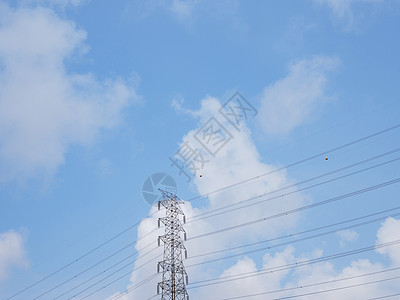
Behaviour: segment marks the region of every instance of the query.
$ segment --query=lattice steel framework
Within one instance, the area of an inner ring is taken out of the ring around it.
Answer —
[[[165,225],[165,234],[158,237],[158,245],[160,246],[161,240],[164,244],[164,254],[163,261],[159,262],[157,269],[159,273],[162,267],[162,282],[158,282],[157,291],[158,295],[161,289],[162,293],[161,298],[163,300],[188,300],[189,296],[186,290],[185,279],[188,284],[188,277],[184,267],[182,253],[183,251],[185,254],[185,258],[187,258],[187,252],[181,237],[182,233],[185,241],[186,239],[186,233],[180,220],[181,215],[184,224],[186,221],[185,216],[179,204],[185,203],[173,193],[159,189],[164,199],[158,202],[158,209],[160,210],[161,206],[166,209],[166,216],[158,219],[158,227],[160,227],[161,223]]]

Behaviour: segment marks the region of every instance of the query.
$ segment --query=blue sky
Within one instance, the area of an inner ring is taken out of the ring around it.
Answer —
[[[0,0],[0,298],[7,298],[33,285],[12,299],[26,299],[52,299],[65,292],[61,299],[83,299],[146,299],[155,295],[158,276],[127,293],[135,284],[153,275],[162,247],[152,253],[154,261],[137,271],[132,270],[142,263],[143,247],[156,241],[162,231],[153,231],[162,212],[147,217],[152,208],[143,198],[142,185],[154,173],[167,173],[176,181],[178,194],[184,201],[268,172],[272,174],[185,204],[184,210],[188,218],[228,205],[237,205],[250,198],[291,186],[287,191],[294,191],[319,182],[317,186],[187,225],[189,260],[184,264],[203,263],[187,270],[191,282],[250,272],[261,272],[265,268],[399,240],[400,218],[388,216],[397,213],[399,186],[397,182],[355,196],[273,220],[192,240],[190,238],[392,181],[399,177],[399,146],[400,86],[399,1],[381,0],[235,1],[183,0],[122,0],[113,2],[102,0]],[[395,277],[398,270],[386,271],[400,265],[399,246],[395,245],[272,275],[259,274],[252,278],[190,290],[191,299],[204,299],[211,293],[220,299],[381,271],[387,273],[296,291],[281,292],[279,297]],[[266,240],[380,212],[382,220],[343,231],[336,227],[338,232],[250,254],[230,251],[197,259],[190,256]],[[399,280],[392,280],[323,294],[328,299],[383,296],[398,293]],[[214,155],[210,154],[194,136],[213,117],[233,137]],[[189,181],[171,162],[186,141],[208,161]],[[236,128],[222,116],[220,109],[238,91],[254,109]],[[137,260],[130,258],[131,265],[107,278],[107,268],[139,250]],[[137,243],[65,284],[58,285],[138,238]],[[85,257],[79,258],[140,220],[140,226],[133,228]],[[305,184],[300,182],[359,162],[364,162]],[[332,152],[327,151],[378,132],[382,133]],[[204,263],[207,259],[221,258],[233,253],[242,255],[212,263]],[[284,167],[316,154],[321,154],[294,167]],[[357,171],[361,171],[326,184],[322,182]],[[77,262],[45,278],[78,258]],[[87,281],[97,274],[101,282]],[[119,280],[87,296],[121,276]],[[253,299],[269,299],[264,294]],[[318,294],[307,299],[320,299]]]

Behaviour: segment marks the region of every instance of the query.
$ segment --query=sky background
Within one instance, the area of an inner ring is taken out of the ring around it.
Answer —
[[[182,206],[188,220],[186,224],[188,259],[184,261],[189,277],[188,291],[192,299],[226,299],[362,275],[358,278],[249,298],[268,299],[314,292],[357,284],[367,285],[322,294],[308,295],[306,299],[362,299],[399,294],[400,245],[379,248],[381,244],[400,241],[399,193],[400,155],[400,58],[400,0],[217,1],[205,0],[117,0],[0,0],[0,299],[108,299],[145,299],[155,296],[157,283],[162,277],[155,274],[157,261],[162,259],[162,247],[157,248],[157,237],[164,232],[157,228],[157,220],[164,212],[157,212],[142,196],[143,182],[154,173],[167,173],[176,181],[178,197],[188,201]],[[224,127],[227,143],[211,155],[198,140],[210,118]],[[170,160],[183,163],[177,154],[187,144],[207,161],[194,175],[189,180]],[[378,247],[355,255],[267,274],[261,273],[264,269],[367,247]],[[220,112],[221,107],[232,105],[236,91],[243,96],[242,102],[253,109],[235,127]],[[270,220],[263,218],[371,187],[369,191]],[[253,271],[254,277],[196,288],[196,282],[239,274]],[[213,217],[196,220],[195,216],[228,206],[240,208]],[[267,243],[262,241],[309,230],[309,233]],[[255,177],[259,178],[204,197],[200,196]],[[312,230],[347,220],[352,221],[324,229]],[[259,242],[259,244],[234,250],[230,248]],[[261,220],[253,225],[239,225],[254,220]],[[342,229],[366,221],[365,225]],[[206,256],[194,256],[222,250]]]

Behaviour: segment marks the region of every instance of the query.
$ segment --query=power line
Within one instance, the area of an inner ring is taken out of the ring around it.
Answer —
[[[338,196],[325,200],[304,206],[284,212],[276,214],[266,217],[236,225],[217,230],[210,232],[194,236],[187,240],[192,240],[220,233],[239,228],[255,224],[269,220],[295,213],[323,205],[338,201],[350,197],[364,193],[384,187],[390,185],[400,182],[400,177],[392,180],[388,181],[352,192]]]
[[[111,299],[111,300],[115,300],[119,299],[124,296],[130,293],[136,289],[137,288],[149,282],[158,276],[158,273],[156,273],[151,276],[147,278],[141,282],[137,284],[132,287],[131,287],[123,294],[121,294]],[[152,297],[155,297],[160,295],[156,295]]]
[[[343,278],[326,281],[315,283],[303,285],[298,286],[289,288],[283,288],[276,290],[269,291],[252,294],[243,295],[221,299],[222,300],[230,300],[246,298],[253,297],[270,294],[300,289],[321,285],[339,282],[368,276],[380,274],[400,269],[400,267],[396,267],[394,268],[372,272],[354,276]]]
[[[295,233],[286,235],[265,240],[246,244],[246,245],[235,246],[226,249],[218,250],[206,253],[191,256],[187,259],[191,259],[219,253],[243,248],[261,244],[295,236],[316,231],[344,224],[363,219],[367,218],[381,214],[391,212],[400,209],[400,206],[397,207],[378,212],[351,219],[346,220],[331,224],[322,226],[315,228]],[[386,218],[390,216],[397,216],[398,213],[395,214],[387,215],[382,218]],[[380,218],[372,220],[373,221],[382,219]]]
[[[396,129],[400,127],[400,123],[393,126],[374,133],[352,141],[330,149],[311,156],[307,158],[294,162],[279,168],[272,171],[261,174],[247,179],[215,190],[207,193],[205,193],[187,200],[185,201],[191,201],[198,200],[218,192],[220,192],[231,188],[266,176],[289,168],[311,160],[328,154],[350,146],[366,140],[382,134]]]
[[[400,151],[400,148],[398,148],[393,150],[358,162],[323,174],[310,178],[294,184],[291,184],[275,190],[259,195],[228,205],[211,210],[192,216],[187,223],[195,222],[201,220],[211,217],[217,216],[225,213],[240,209],[245,207],[233,208],[231,207],[235,206],[240,205],[262,197],[268,195],[272,194],[289,189],[289,188],[296,187],[302,184],[319,179],[350,168],[360,165],[396,152]],[[284,194],[285,196],[293,193],[297,193],[306,189],[311,188],[353,175],[387,164],[394,162],[400,159],[400,158],[396,158],[361,170],[350,173],[346,175],[340,176],[321,183],[297,190],[288,194]],[[282,197],[281,195],[275,197],[269,198],[250,204],[246,205],[246,207],[258,204],[264,202],[273,200]],[[214,214],[210,216],[205,216],[214,212],[223,210],[225,212]],[[230,210],[225,211],[225,210],[230,208]]]
[[[34,287],[44,281],[48,279],[62,271],[86,257],[103,247],[117,238],[132,229],[139,225],[141,221],[138,222],[130,226],[125,229],[104,242],[93,248],[84,254],[80,256],[76,259],[68,263],[49,274],[41,279],[37,281],[22,289],[16,293],[5,299],[7,300],[11,299]],[[139,239],[132,243],[135,243],[141,239],[140,237]],[[141,237],[143,238],[146,236]]]
[[[375,300],[389,298],[396,296],[399,296],[400,294],[400,293],[396,293],[396,294],[387,295],[373,298],[366,299],[369,300]]]
[[[53,298],[53,300],[58,299],[63,296],[69,293],[92,280],[108,271],[123,262],[135,255],[137,254],[135,253],[126,257],[114,264],[109,267],[77,285],[57,296]],[[153,249],[147,252],[140,257],[135,261],[136,262],[155,250],[158,248],[153,248]],[[124,265],[121,269],[123,269],[132,264],[133,262],[129,262],[129,263]],[[134,269],[136,270],[142,267],[144,265],[142,265]],[[102,281],[106,279],[103,279],[97,282],[98,283]],[[155,260],[156,258],[152,259]]]
[[[381,220],[387,217],[387,216],[379,218],[358,224],[356,224],[351,226],[345,227],[345,229],[363,225]],[[337,232],[339,230],[343,230],[343,228],[339,229],[336,229],[336,230],[323,233],[309,237],[307,237],[299,240],[302,240],[309,239],[314,237],[323,235],[328,234],[333,232]],[[334,225],[342,224],[350,221],[348,220],[346,221],[345,221],[331,225],[321,227],[323,228],[330,227]],[[356,218],[354,219],[358,219],[367,217],[379,214],[380,213],[375,213],[367,216]],[[282,244],[278,244],[280,245],[275,245],[271,247],[267,247],[270,248],[280,246],[282,246]],[[250,252],[246,252],[233,256],[237,256],[249,253]],[[254,251],[250,251],[252,252],[264,250],[265,248],[261,249],[258,249]],[[222,259],[231,258],[229,257],[225,257]],[[391,210],[387,210],[383,212],[390,211]],[[293,235],[298,235],[299,233],[295,234]],[[289,242],[292,243],[296,241],[294,241]],[[192,265],[187,266],[190,267],[194,265]],[[317,229],[312,230],[313,231]]]
[[[395,276],[397,277],[394,277],[378,280],[373,281],[364,283],[355,284],[342,287],[333,288],[321,291],[318,291],[301,294],[276,298],[273,300],[288,299],[300,297],[301,297],[318,294],[331,292],[340,290],[352,288],[357,287],[384,282],[397,279],[400,279],[400,276]]]
[[[63,281],[63,282],[35,297],[33,300],[39,299],[41,297],[53,291],[71,281],[82,275],[90,270],[91,270],[97,266],[113,257],[121,252],[126,249],[133,245],[136,241],[134,241],[116,251],[94,264],[80,272]],[[138,254],[140,252],[135,251],[135,252],[122,260],[113,265],[114,266],[115,266],[128,259]],[[153,244],[154,243],[151,243],[142,248],[141,251],[147,248]]]
[[[250,204],[243,205],[239,207],[233,208],[232,207],[240,204],[244,204],[252,200],[254,200],[273,193],[287,189],[291,187],[294,187],[300,184],[324,177],[343,170],[355,165],[353,165],[338,169],[334,171],[327,173],[321,175],[301,182],[297,184],[290,185],[273,191],[252,197],[241,201],[236,203],[212,210],[196,215],[190,219],[187,223],[191,223],[202,220],[208,218],[218,216],[227,213],[259,204],[277,199],[309,189],[329,183],[341,179],[373,169],[400,160],[400,157],[387,161],[356,171],[337,177],[305,187],[287,193],[272,197],[261,200]],[[220,211],[221,210],[223,211],[211,215],[207,215],[216,211]]]
[[[124,274],[105,285],[101,287],[82,298],[80,298],[81,300],[85,299],[98,292],[120,280],[131,274],[136,270],[148,264],[158,258],[158,255],[157,257],[147,261],[147,262],[136,268]],[[68,299],[72,299],[77,296],[94,286],[115,274],[119,271],[123,269],[121,267],[120,269],[116,271],[99,281],[94,284],[83,290]]]
[[[227,259],[236,256],[238,256],[254,252],[277,247],[287,244],[293,243],[304,240],[313,238],[315,237],[324,235],[342,230],[356,227],[379,221],[384,219],[390,216],[394,217],[395,216],[400,215],[400,213],[396,213],[398,214],[386,215],[375,219],[360,223],[351,225],[343,228],[337,229],[327,232],[322,233],[312,236],[293,241],[293,240],[286,243],[282,243],[277,245],[273,245],[266,248],[259,249],[243,253],[222,258],[223,259]],[[292,234],[288,236],[293,236],[308,232],[314,231],[325,228],[335,226],[357,220],[373,216],[387,212],[395,210],[400,208],[400,207],[387,210],[348,220],[328,225],[298,233]],[[246,245],[242,246],[221,250],[216,252],[227,251],[249,246],[250,245]],[[285,237],[280,237],[265,241],[257,242],[257,244],[267,242],[273,240],[284,238]],[[210,253],[206,253],[201,255],[194,256],[197,257],[212,254],[214,254],[214,252]],[[111,276],[107,276],[107,277],[97,282],[95,285],[104,280]],[[199,263],[203,264],[215,261],[215,260]],[[195,264],[193,265],[189,265],[186,267],[191,267],[199,264]],[[153,251],[158,248],[154,248],[146,254]],[[83,292],[87,290],[87,289],[75,295],[76,296]],[[154,261],[157,257],[153,259],[150,261]],[[124,267],[131,265],[130,263]],[[98,291],[104,288],[103,286],[101,289],[97,290]],[[131,275],[131,272],[127,273]],[[137,270],[138,268],[134,269]],[[191,257],[189,258],[195,258]],[[88,288],[93,286],[93,285]],[[131,290],[136,288],[136,287]]]
[[[248,254],[254,253],[279,247],[286,245],[295,243],[307,240],[326,235],[338,232],[339,231],[348,229],[358,227],[380,221],[390,216],[390,215],[386,216],[367,221],[361,223],[355,224],[338,229],[336,229],[321,233],[302,238],[276,244],[265,247],[239,253],[234,254],[201,262],[187,265],[187,268],[223,260]],[[225,249],[225,251],[229,251],[238,248],[236,247],[232,248]],[[400,215],[400,213],[395,214],[391,216],[396,216]],[[240,246],[243,247],[245,246]],[[203,254],[206,255],[208,254]]]
[[[395,240],[390,242],[378,244],[357,249],[339,253],[312,259],[297,262],[259,270],[255,271],[241,273],[233,275],[229,275],[210,279],[206,279],[191,283],[189,285],[188,289],[199,288],[223,283],[262,275],[269,273],[272,273],[289,269],[326,261],[344,257],[365,252],[395,245],[400,244],[400,240]]]
[[[320,153],[298,161],[285,166],[267,173],[261,174],[255,177],[252,177],[243,181],[230,185],[224,187],[214,191],[206,193],[190,199],[188,200],[191,201],[203,198],[210,195],[233,187],[242,184],[255,180],[281,170],[286,169],[305,162],[329,153],[336,151],[382,134],[396,129],[400,127],[400,124],[398,124],[393,126],[361,138],[339,146]],[[11,299],[34,287],[35,286],[48,279],[88,256],[125,233],[139,225],[141,220],[125,229],[119,233],[80,256],[76,259],[64,265],[48,275],[24,288],[6,299],[7,300]]]

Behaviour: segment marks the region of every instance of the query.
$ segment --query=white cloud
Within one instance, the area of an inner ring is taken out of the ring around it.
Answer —
[[[227,231],[222,234],[210,235],[202,238],[192,239],[197,235],[210,232],[218,228],[223,228],[264,217],[278,212],[300,206],[306,199],[300,194],[254,206],[249,206],[244,209],[216,217],[193,222],[189,221],[193,215],[205,212],[223,206],[238,203],[250,197],[268,192],[293,183],[286,175],[284,171],[279,171],[253,182],[248,183],[222,193],[213,194],[208,197],[208,205],[199,209],[197,203],[186,203],[182,206],[188,221],[184,228],[188,233],[188,239],[185,243],[190,256],[231,246],[274,236],[297,225],[298,216],[293,215],[287,216],[284,221],[280,220],[272,220],[234,230]],[[201,108],[197,111],[191,111],[182,108],[182,99],[173,103],[179,111],[197,117],[200,121],[199,128],[213,115],[224,127],[230,131],[233,137],[214,157],[205,150],[193,137],[197,129],[189,132],[182,138],[182,143],[188,142],[190,146],[202,152],[207,162],[201,172],[203,176],[200,179],[199,174],[192,180],[200,195],[260,174],[273,171],[277,167],[262,162],[252,139],[250,130],[243,123],[240,133],[218,113],[221,104],[218,99],[207,96],[201,103]],[[218,264],[207,264],[186,268],[191,282],[206,277],[222,275],[225,269]],[[154,294],[154,290],[148,288],[151,286],[156,287],[159,276],[150,283],[136,289],[127,295],[126,299],[146,299]],[[164,210],[150,218],[144,219],[138,231],[139,238],[156,227],[158,217],[163,216]],[[128,289],[141,280],[154,274],[155,262],[138,271],[133,272],[131,279],[132,283]],[[250,258],[241,260],[226,272],[239,272],[242,268],[252,270],[255,266]],[[140,249],[147,244],[155,241],[162,231],[158,231],[138,242],[135,248]],[[191,258],[185,261],[186,265],[194,264],[208,259],[220,257],[224,254],[216,254],[205,257]],[[263,287],[264,278],[255,279],[255,287]],[[215,295],[224,293],[224,287],[216,287],[213,293]],[[285,259],[276,255],[264,263],[269,264],[271,260],[280,261]],[[283,256],[290,258],[292,250],[288,249]],[[202,299],[201,294],[193,295],[192,299]],[[163,247],[153,254],[160,255]],[[271,287],[280,281],[277,279]],[[235,288],[241,290],[243,286]],[[207,200],[203,199],[203,203]]]
[[[379,230],[377,234],[377,244],[388,243],[396,240],[400,240],[400,220],[391,217],[386,219]],[[400,245],[394,245],[389,247],[377,249],[378,252],[382,254],[387,254],[394,265],[400,265]]]
[[[191,16],[195,7],[200,1],[201,0],[191,0],[187,1],[179,0],[173,0],[170,9],[174,15],[175,14],[178,18],[183,18],[183,19],[187,18]]]
[[[342,230],[336,233],[340,237],[340,241],[339,242],[341,246],[343,246],[348,242],[354,241],[358,239],[359,235],[356,231],[350,230]]]
[[[0,282],[5,279],[8,275],[11,268],[18,266],[19,267],[27,267],[28,263],[24,246],[24,237],[19,233],[11,230],[0,234]]]
[[[68,148],[73,145],[90,145],[99,135],[102,130],[116,126],[121,121],[121,110],[137,98],[134,88],[126,84],[122,78],[107,79],[103,81],[97,80],[93,74],[73,74],[67,71],[65,61],[86,51],[86,32],[77,28],[73,22],[62,19],[51,10],[42,7],[30,8],[11,8],[0,2],[0,167],[0,180],[10,180],[18,177],[28,178],[37,174],[52,175],[64,161]]]
[[[326,90],[328,72],[338,68],[340,61],[336,57],[315,56],[311,58],[297,61],[289,65],[289,73],[285,78],[281,79],[266,87],[262,93],[261,98],[261,105],[257,119],[261,127],[266,133],[273,134],[285,134],[304,123],[321,103],[327,100]]]
[[[137,18],[143,18],[148,16],[158,10],[162,10],[168,13],[178,21],[186,25],[194,23],[196,21],[204,21],[205,19],[212,18],[220,20],[222,18],[229,22],[238,29],[243,29],[243,26],[235,16],[238,10],[239,5],[239,1],[235,0],[222,0],[218,1],[208,0],[148,0],[134,1],[132,0],[127,3],[123,13],[124,17],[128,17],[133,16]]]
[[[203,257],[190,258],[190,256],[278,236],[284,232],[289,232],[298,226],[298,216],[288,216],[276,222],[269,221],[197,239],[192,239],[197,235],[238,224],[300,206],[307,200],[300,194],[292,198],[283,198],[279,201],[273,201],[197,222],[190,222],[191,216],[223,206],[238,203],[249,197],[270,191],[292,183],[284,172],[277,172],[254,183],[249,183],[230,190],[209,195],[207,204],[197,208],[197,203],[185,203],[182,207],[189,222],[184,226],[189,238],[185,243],[189,254],[189,259],[184,261],[189,277],[189,283],[208,278],[219,278],[242,273],[253,272],[315,258],[319,258],[333,253],[324,253],[322,249],[311,249],[310,253],[297,253],[293,245],[288,245],[285,249],[275,252],[271,251],[259,252],[262,256],[246,257],[240,256],[212,264],[190,265],[255,248],[213,254]],[[234,138],[229,142],[213,157],[205,151],[202,152],[209,161],[202,171],[203,177],[194,177],[194,187],[200,195],[262,173],[273,171],[275,167],[261,162],[256,148],[251,138],[251,131],[243,124],[239,133],[217,114],[221,103],[213,97],[206,97],[202,102],[201,108],[197,111],[186,110],[182,108],[183,101],[176,102],[178,110],[200,119],[200,126],[213,116],[231,132]],[[265,273],[235,281],[227,282],[200,289],[189,289],[191,299],[204,299],[211,295],[216,299],[270,291],[274,291],[327,281],[338,280],[353,276],[363,275],[367,273],[385,271],[385,266],[378,262],[363,259],[361,254],[360,259],[350,260],[344,268],[337,267],[335,261],[328,261],[285,270]],[[310,295],[308,299],[320,299],[321,295],[328,300],[338,298],[347,300],[386,295],[397,290],[399,279],[386,282],[321,294]],[[393,273],[380,273],[372,276],[362,276],[349,280],[327,283],[307,288],[296,289],[255,297],[253,299],[264,299],[270,296],[285,296],[325,290],[355,284],[363,284],[375,280],[390,277]],[[136,299],[145,299],[154,296],[156,287],[161,278],[160,274],[146,284],[135,289],[121,298],[125,300]],[[379,243],[397,239],[400,221],[389,218],[377,233]],[[155,261],[131,274],[131,284],[126,288],[131,289],[143,280],[155,274]],[[139,238],[157,227],[157,218],[164,216],[162,210],[151,217],[143,220],[138,231]],[[161,229],[139,241],[136,246],[138,250],[155,241],[164,230]],[[181,143],[188,142],[192,147],[201,151],[201,145],[193,138],[194,130],[184,136]],[[347,241],[355,240],[359,234],[353,231],[342,231],[337,234]],[[145,259],[136,262],[137,267],[152,257],[161,260],[163,247],[160,247]],[[387,253],[394,264],[399,257],[397,248],[388,249],[381,253]]]
[[[21,0],[19,1],[23,4],[37,4],[41,5],[58,6],[63,8],[69,5],[75,6],[79,6],[91,0]]]
[[[322,5],[326,5],[330,7],[335,17],[342,21],[343,28],[347,31],[355,28],[362,17],[362,15],[356,14],[356,10],[355,6],[362,4],[369,4],[380,3],[384,0],[314,0],[314,2]]]

